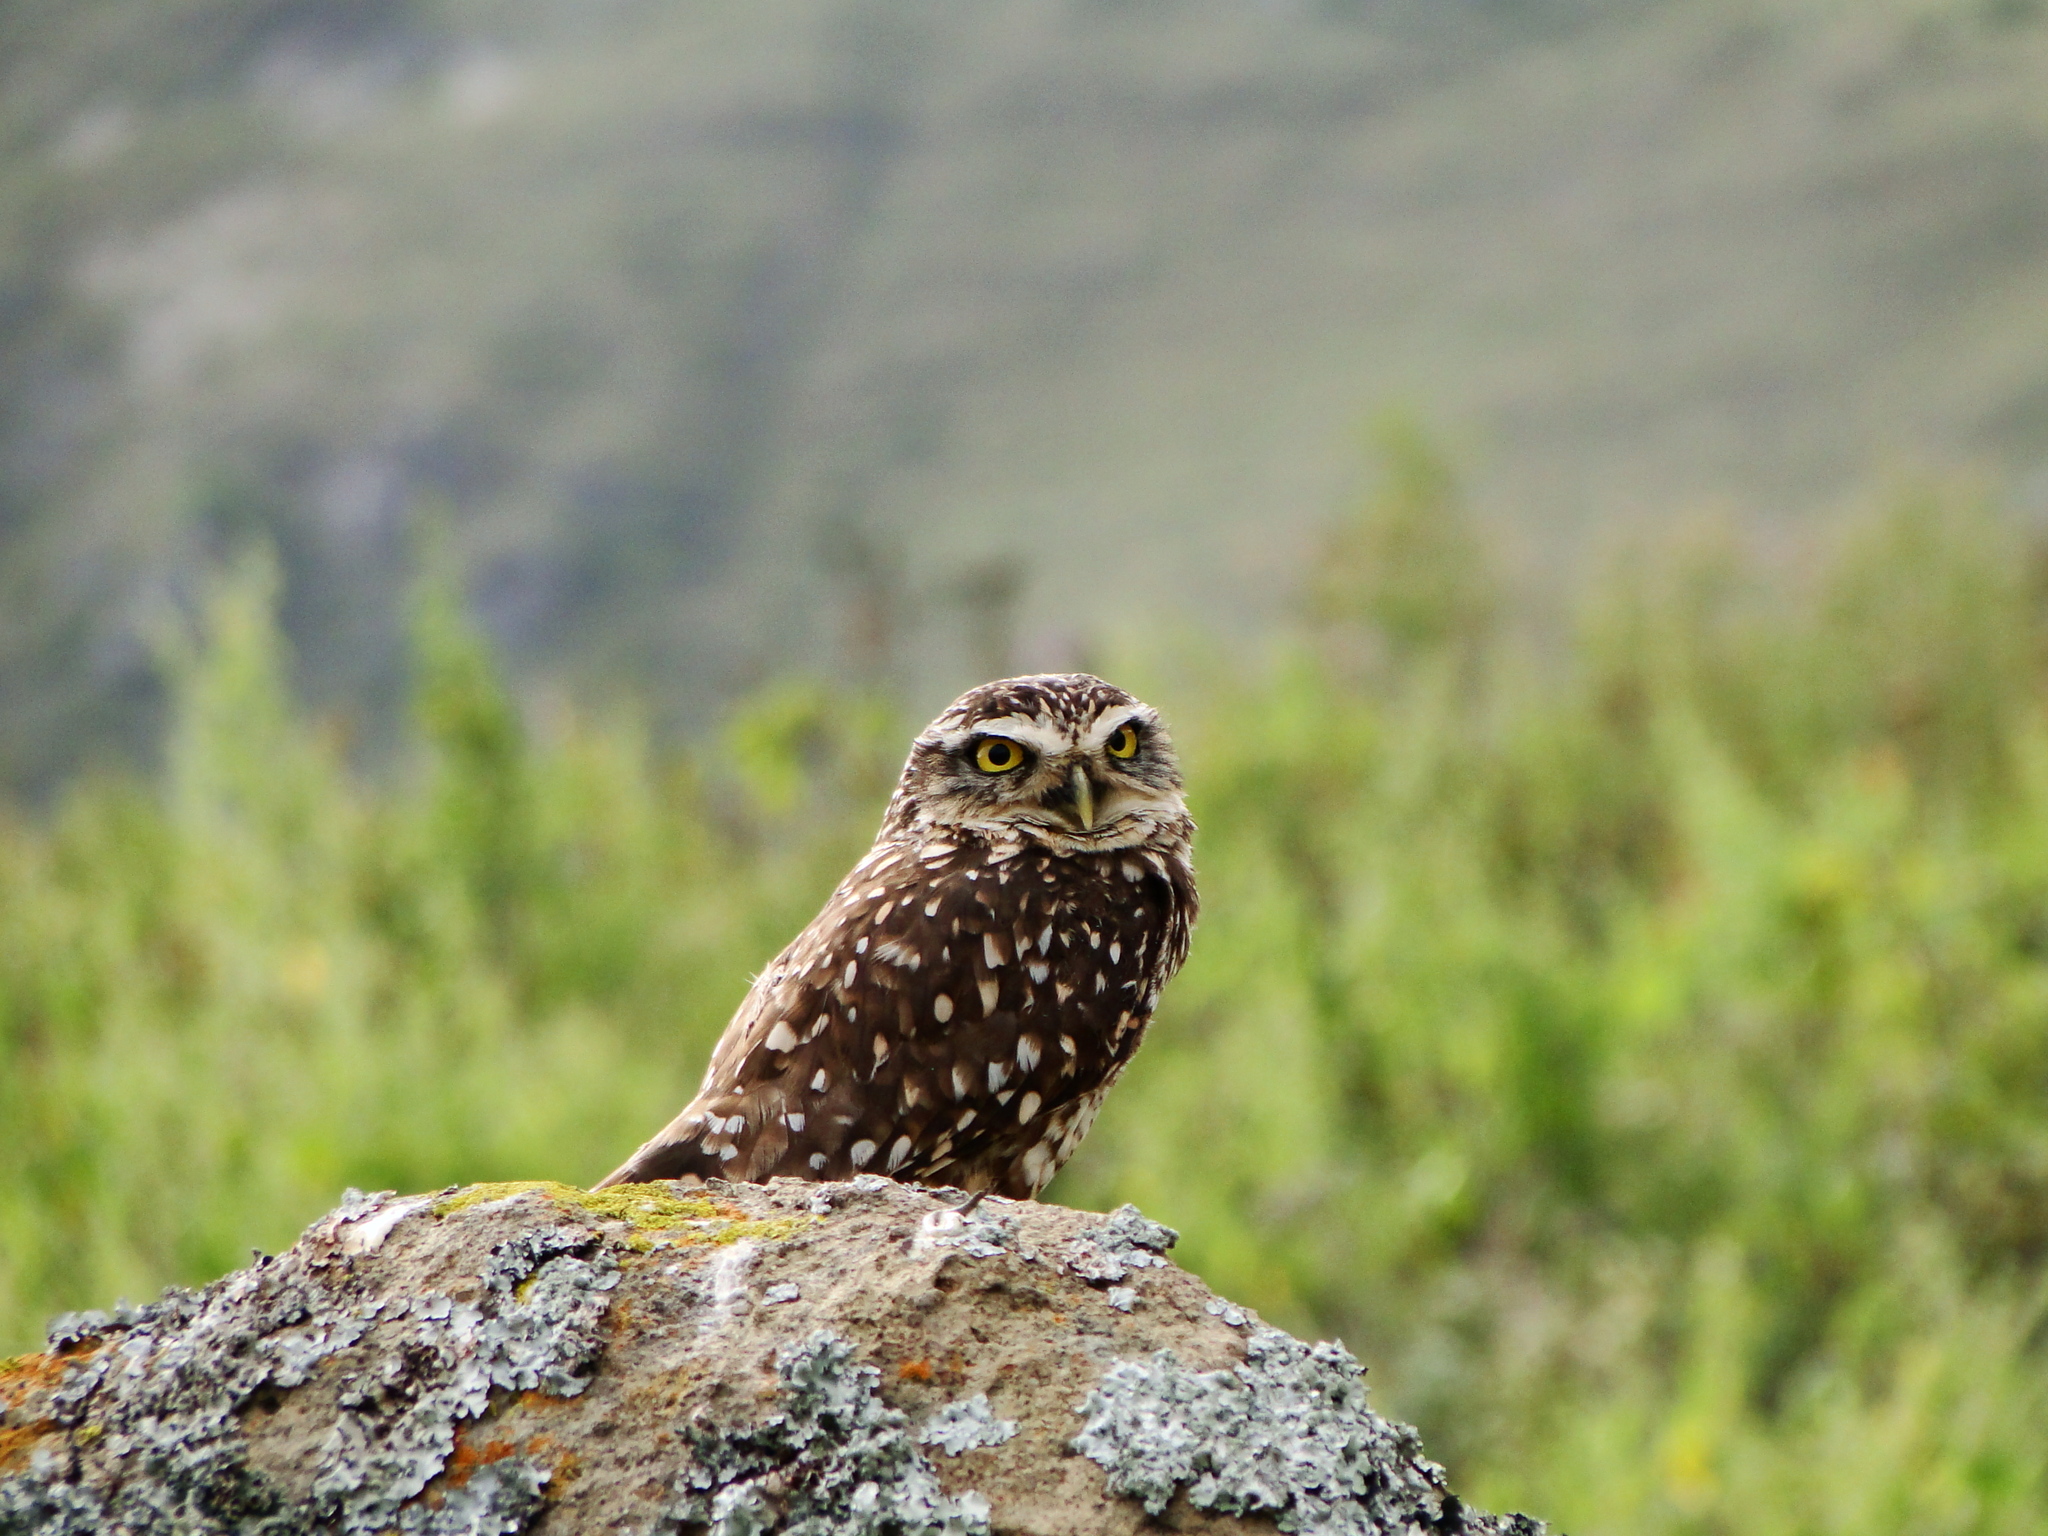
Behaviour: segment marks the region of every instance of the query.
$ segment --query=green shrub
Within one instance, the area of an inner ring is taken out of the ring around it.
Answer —
[[[1519,653],[1447,476],[1410,440],[1402,476],[1334,539],[1309,636],[1269,668],[1131,669],[1177,725],[1201,830],[1204,923],[1150,1041],[1054,1197],[1097,1206],[1128,1198],[1184,1230],[1181,1256],[1222,1290],[1296,1329],[1339,1333],[1370,1363],[1384,1409],[1415,1420],[1471,1498],[1531,1510],[1578,1532],[2018,1533],[2048,1524],[2048,796],[2048,633],[2027,538],[1997,519],[1925,497],[1862,526],[1789,597],[1725,556],[1677,555],[1603,589],[1570,656],[1534,663]],[[691,753],[654,752],[632,718],[520,718],[454,604],[430,588],[417,604],[415,740],[394,771],[353,772],[340,734],[292,704],[264,565],[224,578],[195,640],[170,656],[177,700],[163,783],[81,782],[54,815],[0,830],[0,1350],[30,1346],[49,1312],[208,1277],[290,1237],[348,1184],[415,1189],[481,1179],[593,1180],[679,1104],[749,975],[797,928],[867,839],[911,723],[796,682],[766,690]]]

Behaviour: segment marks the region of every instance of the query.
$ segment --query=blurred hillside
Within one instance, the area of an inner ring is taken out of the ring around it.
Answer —
[[[1356,423],[1392,404],[1440,427],[1470,466],[1473,504],[1526,586],[1573,565],[1595,529],[1713,501],[1777,530],[1894,466],[1971,464],[2037,500],[2048,455],[2048,10],[2034,0],[1096,0],[952,6],[903,0],[762,0],[745,8],[648,0],[22,0],[0,16],[0,777],[46,785],[84,757],[143,749],[157,733],[151,647],[210,559],[261,531],[283,552],[284,612],[308,697],[374,739],[397,719],[407,671],[397,610],[419,518],[448,521],[485,625],[531,686],[636,686],[670,725],[791,664],[889,679],[922,703],[1007,665],[1069,662],[1148,616],[1257,631],[1286,603],[1312,534],[1357,475]]]

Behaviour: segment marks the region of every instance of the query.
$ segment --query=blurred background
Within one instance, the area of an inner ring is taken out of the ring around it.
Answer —
[[[744,986],[866,845],[911,731],[963,686],[1027,667],[1102,670],[1167,710],[1187,759],[1206,909],[1192,960],[1056,1199],[1100,1208],[1128,1198],[1183,1231],[1183,1261],[1282,1326],[1345,1340],[1473,1501],[1601,1533],[2015,1533],[2048,1530],[2048,4],[2038,0],[758,0],[15,0],[0,11],[0,1350],[35,1348],[50,1313],[205,1280],[291,1238],[343,1189],[600,1175],[682,1101]]]

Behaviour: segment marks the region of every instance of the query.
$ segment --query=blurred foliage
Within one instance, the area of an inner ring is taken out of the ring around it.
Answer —
[[[1416,1421],[1468,1496],[1586,1533],[2025,1533],[2048,1521],[2048,611],[2033,536],[1954,494],[1916,494],[1857,524],[1797,581],[1710,535],[1649,553],[1594,592],[1568,665],[1535,667],[1480,598],[1492,585],[1443,468],[1411,435],[1317,574],[1310,634],[1265,670],[1208,661],[1121,673],[1174,719],[1199,819],[1204,922],[1151,1038],[1056,1197],[1097,1207],[1128,1197],[1184,1231],[1180,1255],[1221,1290],[1293,1328],[1338,1333],[1370,1364],[1382,1408]],[[517,711],[443,584],[415,593],[410,766],[374,782],[347,769],[344,734],[292,702],[273,562],[249,556],[215,583],[196,632],[165,644],[174,720],[164,782],[82,781],[49,819],[0,828],[0,1348],[30,1345],[48,1312],[208,1277],[290,1237],[347,1185],[415,1189],[490,1177],[594,1178],[680,1102],[749,975],[802,923],[868,837],[907,731],[885,706],[784,682],[738,709],[720,739],[686,755],[653,752],[634,717]]]

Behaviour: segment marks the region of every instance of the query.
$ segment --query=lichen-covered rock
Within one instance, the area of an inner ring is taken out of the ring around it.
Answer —
[[[1122,1533],[1166,1522],[1181,1530],[1505,1535],[1539,1528],[1464,1510],[1408,1431],[1369,1412],[1359,1368],[1337,1345],[1303,1345],[1222,1301],[1163,1256],[1175,1235],[1127,1207],[1108,1217],[992,1198],[964,1217],[935,1195],[867,1176],[850,1184],[617,1188],[593,1194],[554,1184],[483,1186],[414,1199],[353,1195],[283,1255],[151,1306],[60,1318],[46,1353],[0,1364],[0,1536],[333,1532],[455,1536],[585,1532],[917,1536],[975,1532]]]

